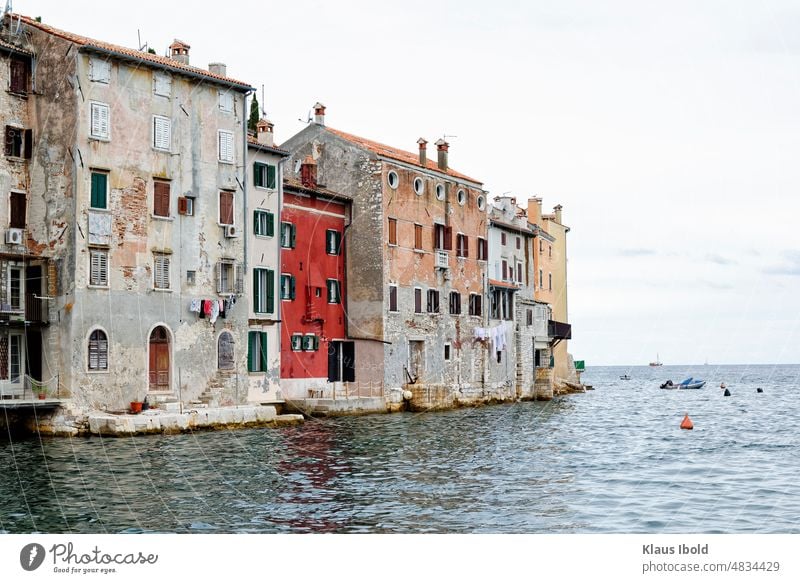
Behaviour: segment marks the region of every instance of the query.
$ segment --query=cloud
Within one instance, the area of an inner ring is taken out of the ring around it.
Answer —
[[[654,249],[637,248],[631,248],[629,249],[622,249],[618,251],[619,255],[627,257],[649,256],[657,254]]]
[[[717,254],[708,254],[705,258],[706,261],[712,263],[720,265],[734,265],[739,263],[735,261],[722,256]]]
[[[785,251],[782,253],[784,260],[782,264],[770,266],[763,269],[763,273],[770,275],[781,275],[800,276],[800,252],[792,250],[793,251]]]

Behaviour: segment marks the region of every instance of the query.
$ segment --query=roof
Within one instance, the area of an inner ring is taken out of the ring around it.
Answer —
[[[261,143],[255,138],[248,136],[247,142],[248,146],[253,148],[287,157],[291,154],[288,151],[274,146],[270,146]]]
[[[55,28],[37,21],[27,16],[15,14],[12,17],[19,17],[26,25],[37,28],[48,34],[62,38],[88,49],[94,49],[104,52],[111,52],[122,58],[128,58],[157,67],[167,68],[179,73],[183,72],[191,76],[200,76],[210,80],[229,85],[237,85],[246,90],[252,89],[248,84],[238,80],[213,73],[207,70],[182,63],[171,58],[129,48],[93,39]]]
[[[300,180],[290,177],[284,177],[284,188],[287,188],[301,192],[308,193],[312,193],[336,200],[347,202],[353,201],[351,196],[339,193],[318,185],[317,187],[313,188],[306,187]]]
[[[0,49],[4,49],[12,52],[24,54],[28,55],[32,54],[27,50],[16,46],[1,39],[0,40]]]
[[[403,162],[412,165],[423,168],[420,162],[418,153],[413,153],[402,150],[377,142],[325,126],[324,129],[354,144],[370,151],[380,156]],[[446,174],[455,178],[459,178],[465,180],[478,184],[482,184],[482,181],[470,177],[449,168],[445,171],[440,170],[437,163],[432,160],[427,160],[425,169]]]
[[[490,217],[491,224],[509,230],[525,235],[532,236],[535,234],[533,230],[526,226],[516,225],[495,219]]]
[[[491,286],[517,290],[519,289],[519,285],[512,283],[498,280],[490,279],[488,281]]]

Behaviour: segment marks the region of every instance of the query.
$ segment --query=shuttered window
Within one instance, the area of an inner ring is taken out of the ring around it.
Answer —
[[[219,90],[219,110],[226,112],[232,112],[234,102],[232,93],[229,91],[225,91]]]
[[[482,316],[482,296],[478,294],[470,294],[469,299],[469,315],[474,316]]]
[[[170,289],[170,255],[157,253],[154,256],[154,288],[159,289]]]
[[[254,162],[254,185],[257,187],[275,189],[277,185],[277,169],[275,165],[267,164],[259,162]]]
[[[97,249],[90,249],[90,278],[89,285],[96,286],[106,287],[109,285],[108,280],[108,251]]]
[[[91,186],[90,207],[97,209],[108,209],[108,204],[107,196],[108,194],[108,174],[100,172],[91,172]]]
[[[258,331],[248,331],[248,372],[263,372],[268,369],[267,350],[268,343],[267,333]]]
[[[108,104],[96,102],[92,102],[90,106],[91,115],[90,130],[90,136],[94,138],[106,140],[110,140],[110,113]]]
[[[234,135],[232,132],[224,130],[218,130],[218,139],[219,161],[226,163],[234,163]]]
[[[397,219],[393,218],[388,218],[388,245],[397,245],[398,240],[397,237]]]
[[[23,192],[13,191],[9,194],[10,209],[9,226],[12,228],[17,228],[24,229],[26,226],[27,194]]]
[[[153,116],[153,147],[160,150],[170,151],[171,146],[171,121],[169,118],[161,116]]]
[[[328,303],[337,304],[341,302],[340,289],[340,281],[333,279],[327,279],[327,291]]]
[[[284,248],[295,248],[296,242],[296,228],[292,223],[288,222],[281,222],[281,246]]]
[[[154,204],[153,213],[155,216],[166,217],[170,217],[170,183],[163,181],[154,181]]]
[[[270,313],[274,312],[275,289],[274,291],[275,283],[274,271],[268,269],[254,268],[253,273],[253,298],[254,304],[253,308],[255,313]]]
[[[319,339],[316,335],[312,334],[307,334],[302,337],[302,349],[305,351],[314,351],[318,350],[319,346]]]
[[[89,77],[90,81],[102,83],[110,83],[110,61],[99,57],[90,57],[89,64]]]
[[[235,368],[234,361],[234,342],[233,335],[229,332],[223,330],[218,339],[218,369],[223,370],[231,370]]]
[[[24,129],[7,125],[5,127],[5,131],[4,154],[7,156],[18,157],[22,157],[23,151],[23,141]]]
[[[88,348],[88,369],[93,371],[108,370],[108,342],[106,334],[101,330],[95,330],[90,334]]]
[[[468,237],[463,234],[457,234],[457,245],[456,252],[457,256],[462,257],[469,257],[468,244]]]
[[[274,214],[268,211],[258,210],[254,210],[254,234],[260,236],[274,236]]]
[[[449,310],[450,314],[456,315],[461,314],[461,298],[460,293],[456,292],[450,292]]]
[[[483,238],[477,238],[477,260],[488,260],[488,252],[487,240]]]
[[[218,294],[240,294],[244,292],[244,272],[243,265],[231,259],[223,259],[215,265],[216,281],[217,283],[216,288]]]
[[[154,72],[153,77],[153,88],[154,94],[167,97],[171,96],[172,79],[169,75],[159,72]]]
[[[12,58],[10,62],[10,73],[11,77],[10,82],[10,91],[17,93],[27,93],[28,89],[28,80],[29,76],[28,71],[29,69],[27,60]]]
[[[395,312],[398,311],[398,288],[394,285],[389,285],[389,311]]]
[[[429,289],[427,293],[427,313],[439,313],[440,310],[439,305],[439,290]]]
[[[287,274],[281,274],[281,300],[294,300],[296,295],[295,284],[295,279],[293,275]]]
[[[234,214],[233,210],[234,206],[234,192],[230,191],[219,191],[219,223],[223,225],[234,225]]]
[[[415,313],[422,313],[422,288],[414,288],[414,309]]]
[[[423,249],[423,244],[422,240],[423,234],[423,227],[419,224],[414,224],[414,248],[418,250]]]
[[[338,231],[332,230],[326,230],[326,250],[327,254],[332,255],[340,255],[341,239],[341,235]]]

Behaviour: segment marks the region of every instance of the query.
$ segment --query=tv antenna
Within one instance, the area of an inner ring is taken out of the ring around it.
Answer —
[[[148,43],[146,42],[142,45],[140,33],[140,29],[137,29],[137,34],[139,51],[141,52],[143,51],[147,51],[148,47]]]

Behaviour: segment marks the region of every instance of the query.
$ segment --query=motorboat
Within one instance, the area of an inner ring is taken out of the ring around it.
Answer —
[[[707,382],[699,379],[694,379],[691,377],[680,382],[676,384],[669,380],[659,386],[662,389],[701,389]]]
[[[663,366],[663,363],[661,362],[657,352],[657,356],[656,360],[649,363],[649,366],[654,367],[658,367]]]
[[[631,380],[631,378],[630,376],[626,374],[619,377],[621,381],[622,380]]]

